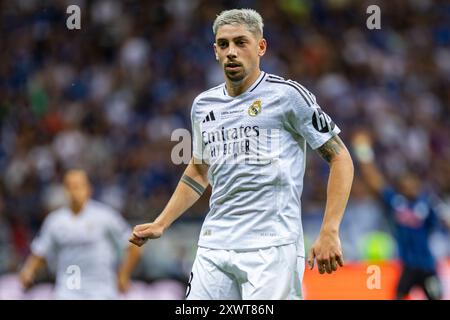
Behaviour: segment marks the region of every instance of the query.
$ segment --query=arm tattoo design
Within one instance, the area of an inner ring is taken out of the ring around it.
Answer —
[[[320,147],[318,148],[318,152],[324,160],[326,160],[329,164],[335,155],[339,154],[341,150],[345,148],[345,147],[341,139],[337,136],[334,136],[326,142]]]
[[[190,187],[197,193],[201,196],[204,193],[205,189],[203,186],[190,177],[186,175],[183,175],[181,179],[181,181],[188,185]]]

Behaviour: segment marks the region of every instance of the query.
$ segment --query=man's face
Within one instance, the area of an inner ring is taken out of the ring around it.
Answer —
[[[267,44],[265,40],[249,31],[245,25],[232,24],[219,27],[217,31],[214,47],[216,56],[221,66],[224,70],[225,75],[231,82],[241,82],[245,77],[259,69],[259,62],[260,58],[265,52]]]
[[[89,181],[87,176],[85,172],[80,170],[74,170],[69,172],[65,175],[64,182],[65,190],[70,203],[79,206],[83,206],[88,199],[90,198],[91,194],[91,190]]]
[[[421,188],[421,181],[416,175],[409,173],[401,177],[401,178],[399,182],[400,192],[406,196],[407,198],[414,199],[420,194]]]

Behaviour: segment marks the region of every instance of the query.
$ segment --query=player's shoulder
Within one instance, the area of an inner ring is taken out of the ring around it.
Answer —
[[[212,104],[216,104],[222,102],[222,99],[226,97],[224,90],[224,83],[204,91],[197,95],[194,100],[192,105],[191,112],[191,117],[195,118],[199,117],[209,110],[207,110]]]
[[[300,99],[304,101],[308,106],[312,106],[316,104],[316,98],[305,86],[298,82],[290,79],[286,79],[280,76],[273,74],[267,74],[265,81],[266,89],[271,88],[275,91],[280,94],[279,95],[288,99]]]
[[[118,212],[113,208],[108,205],[96,200],[92,199],[88,201],[88,209],[92,211],[97,215],[101,215],[108,216],[121,214]]]
[[[63,206],[48,213],[45,219],[44,223],[48,225],[59,224],[60,221],[66,219],[69,215],[70,213],[67,207],[65,206]]]
[[[225,96],[224,91],[224,83],[221,83],[221,84],[206,90],[198,94],[194,100],[194,103],[196,103],[200,102],[205,99],[209,99],[213,98],[215,99]]]

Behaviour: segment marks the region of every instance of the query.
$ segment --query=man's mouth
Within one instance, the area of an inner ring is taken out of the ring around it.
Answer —
[[[241,67],[242,65],[239,63],[234,62],[230,62],[225,64],[225,69],[231,70],[235,70]]]

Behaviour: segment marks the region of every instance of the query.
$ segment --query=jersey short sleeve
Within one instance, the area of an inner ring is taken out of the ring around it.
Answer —
[[[31,244],[31,251],[34,255],[45,258],[48,258],[55,249],[56,248],[55,243],[52,227],[53,224],[50,217],[47,217],[37,235],[33,240]]]
[[[332,137],[340,133],[340,130],[332,120],[321,108],[317,103],[314,95],[302,86],[293,81],[289,81],[290,85],[286,90],[286,95],[288,100],[287,119],[289,124],[297,134],[299,134],[305,139],[312,149],[316,149],[322,145]]]
[[[203,144],[200,126],[200,123],[196,117],[195,113],[196,109],[197,99],[195,99],[192,105],[191,112],[192,139],[193,157],[197,159],[202,160],[203,159],[202,154],[203,156]]]

